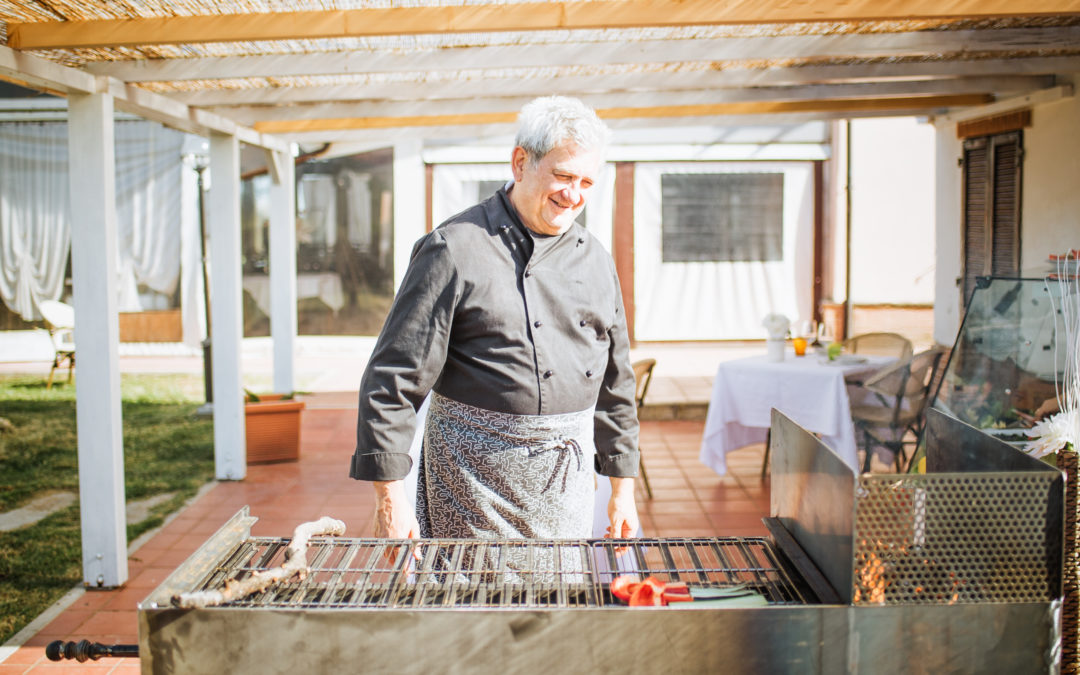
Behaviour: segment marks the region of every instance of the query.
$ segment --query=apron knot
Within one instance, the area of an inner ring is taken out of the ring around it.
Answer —
[[[569,455],[573,455],[577,463],[577,471],[582,471],[583,452],[578,442],[574,439],[568,439],[564,438],[549,444],[529,453],[530,458],[536,457],[553,450],[558,454],[553,472],[541,492],[543,495],[551,487],[562,470],[562,480],[561,493],[566,491],[568,475],[570,470],[570,464]]]

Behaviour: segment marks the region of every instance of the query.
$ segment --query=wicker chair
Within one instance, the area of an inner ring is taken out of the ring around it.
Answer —
[[[39,309],[48,327],[48,332],[54,348],[54,358],[48,379],[47,389],[51,389],[53,381],[55,370],[66,362],[68,366],[68,384],[72,378],[72,370],[75,364],[74,323],[74,310],[72,306],[58,301],[46,300],[39,303]]]
[[[890,356],[900,359],[905,359],[911,357],[913,353],[913,346],[910,340],[896,333],[884,332],[875,332],[857,335],[847,339],[843,343],[844,351],[851,354]]]
[[[926,407],[929,401],[934,380],[944,352],[941,348],[931,348],[887,367],[872,375],[862,386],[874,393],[881,405],[853,405],[851,410],[857,436],[861,434],[865,453],[863,471],[869,473],[874,446],[880,446],[893,451],[896,470],[902,472],[907,461],[903,446],[916,443],[924,425]],[[914,440],[908,440],[909,433],[914,436]]]
[[[635,398],[638,411],[643,407],[647,391],[652,378],[654,368],[656,364],[656,359],[643,359],[632,363],[636,381],[636,389]],[[640,472],[648,498],[652,499],[653,495],[644,463],[642,452],[639,462]]]

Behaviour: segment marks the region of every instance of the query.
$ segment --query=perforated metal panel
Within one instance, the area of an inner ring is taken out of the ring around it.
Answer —
[[[1052,473],[1006,473],[933,474],[912,476],[860,476],[855,501],[853,602],[858,605],[885,604],[935,604],[1048,601],[1060,594],[1060,532],[1053,532],[1055,520],[1049,512],[1047,496],[1054,478]]]

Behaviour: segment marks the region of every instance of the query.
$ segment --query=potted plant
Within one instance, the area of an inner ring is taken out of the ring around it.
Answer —
[[[255,464],[298,460],[300,443],[300,414],[305,406],[304,402],[296,400],[293,394],[265,394],[261,395],[245,390],[246,455],[248,464]]]

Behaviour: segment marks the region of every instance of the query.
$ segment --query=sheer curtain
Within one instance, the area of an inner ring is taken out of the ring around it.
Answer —
[[[116,123],[115,128],[117,226],[118,230],[119,292],[118,307],[120,311],[135,311],[161,308],[145,305],[138,293],[140,284],[167,297],[175,293],[180,273],[181,227],[181,185],[183,133],[150,122],[129,121]]]
[[[812,264],[813,166],[808,162],[687,162],[683,163],[638,163],[635,168],[634,219],[634,265],[635,337],[641,341],[755,339],[766,337],[761,320],[772,311],[786,314],[790,320],[811,316]],[[666,174],[711,174],[783,173],[782,234],[782,258],[777,260],[665,262],[663,247],[663,210],[662,177]]]
[[[29,322],[41,318],[36,306],[40,300],[61,298],[70,244],[70,216],[68,190],[67,124],[62,122],[0,124],[0,297],[9,308]],[[183,133],[146,121],[118,121],[115,126],[116,180],[116,206],[118,222],[118,266],[119,309],[126,312],[144,309],[137,290],[140,284],[166,296],[174,294],[180,273],[181,187]]]
[[[0,123],[0,296],[7,307],[27,321],[39,320],[38,301],[58,298],[62,295],[70,241],[67,157],[67,123]]]

